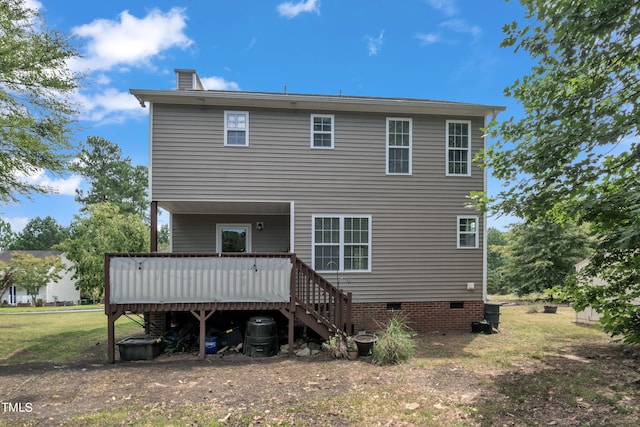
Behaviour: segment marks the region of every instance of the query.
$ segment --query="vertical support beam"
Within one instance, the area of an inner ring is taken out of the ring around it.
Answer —
[[[199,354],[199,358],[205,359],[206,355],[205,353],[206,331],[206,320],[214,314],[216,310],[212,310],[209,314],[206,314],[206,309],[202,309],[198,311],[192,310],[190,312],[195,318],[199,320],[200,326],[199,341],[200,339]]]
[[[108,321],[108,346],[107,351],[108,357],[108,361],[111,365],[115,363],[115,321],[123,314],[122,310],[118,309],[113,313],[107,313]]]
[[[206,331],[206,313],[204,309],[200,309],[200,335],[199,333],[200,340],[199,353],[199,357],[204,360],[205,358]]]
[[[150,210],[150,252],[158,252],[158,202],[152,200]]]

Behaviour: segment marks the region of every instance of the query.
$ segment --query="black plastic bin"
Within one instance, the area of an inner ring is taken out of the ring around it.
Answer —
[[[485,303],[484,306],[484,317],[487,322],[495,329],[499,329],[500,317],[500,308],[501,304],[497,304]]]

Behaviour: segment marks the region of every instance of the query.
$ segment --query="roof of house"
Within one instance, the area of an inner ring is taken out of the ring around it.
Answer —
[[[136,97],[142,106],[147,102],[155,103],[221,106],[228,108],[263,108],[305,110],[340,111],[403,114],[425,114],[482,116],[495,115],[507,108],[500,106],[410,98],[392,98],[338,95],[322,95],[234,91],[206,90],[191,89],[187,90],[158,90],[130,89],[130,93]]]

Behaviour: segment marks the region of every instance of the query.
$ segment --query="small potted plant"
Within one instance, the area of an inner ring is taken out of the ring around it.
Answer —
[[[336,334],[332,336],[322,344],[322,348],[328,351],[332,357],[337,359],[349,357],[348,352],[348,347],[343,336],[339,334]]]
[[[353,336],[348,336],[346,340],[347,350],[348,356],[350,360],[354,360],[358,358],[358,349],[357,345]]]

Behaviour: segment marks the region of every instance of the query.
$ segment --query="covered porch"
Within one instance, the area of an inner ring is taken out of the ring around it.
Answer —
[[[152,201],[151,206],[151,252],[158,252],[158,209],[161,208],[170,214],[170,252],[245,253],[295,253],[294,241],[295,229],[295,207],[293,201],[219,201]]]

